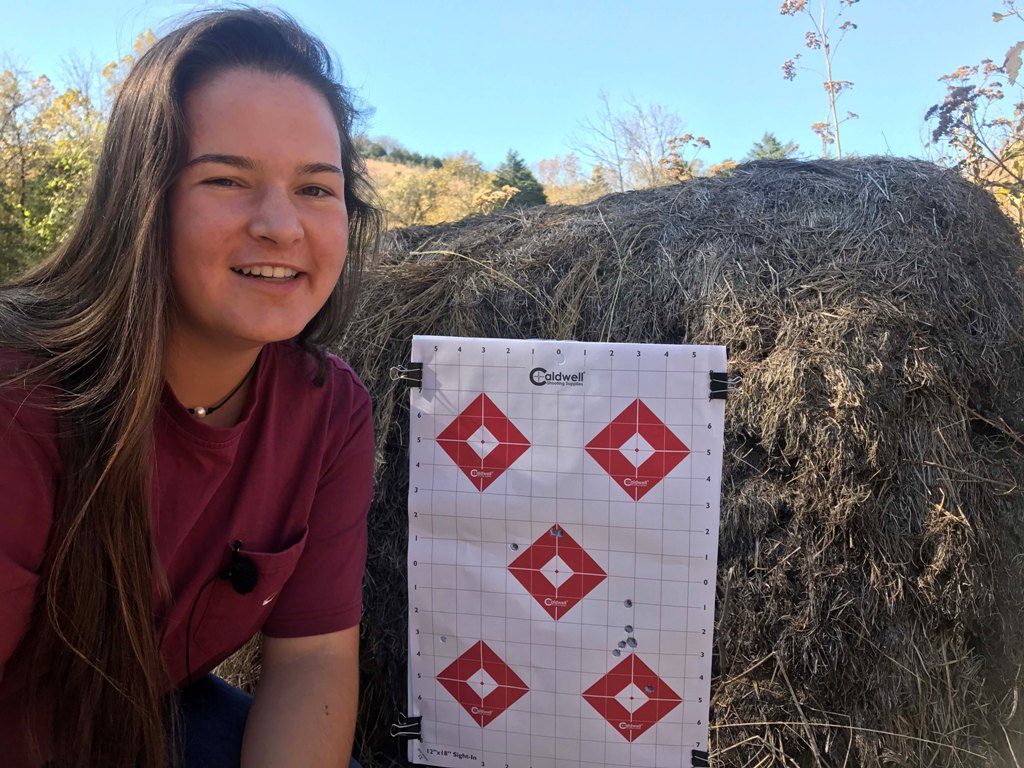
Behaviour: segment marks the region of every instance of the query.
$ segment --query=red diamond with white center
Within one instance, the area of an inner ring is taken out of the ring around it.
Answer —
[[[691,453],[688,447],[639,399],[632,403],[587,444],[586,451],[634,500],[638,500],[651,490]]]
[[[527,684],[485,643],[480,640],[459,657],[438,675],[437,679],[481,727],[485,727],[528,692]]]
[[[485,394],[481,394],[439,434],[437,440],[440,445],[478,490],[483,491],[500,476],[521,456],[529,449],[530,443],[497,406]]]
[[[541,536],[509,565],[509,570],[550,616],[556,620],[560,619],[607,577],[606,573],[562,527],[555,525]]]
[[[630,742],[635,741],[681,703],[680,697],[635,654],[630,654],[587,690],[583,694],[584,699],[619,733]]]

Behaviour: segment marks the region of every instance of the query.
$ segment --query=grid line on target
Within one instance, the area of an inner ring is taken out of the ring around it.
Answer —
[[[415,419],[410,432],[410,472],[417,454],[421,490],[430,496],[431,549],[422,551],[431,562],[450,551],[449,563],[474,590],[429,586],[433,607],[455,598],[459,614],[470,605],[473,622],[435,609],[430,634],[455,630],[443,643],[433,636],[425,646],[440,652],[422,679],[410,673],[410,710],[425,690],[424,677],[434,679],[432,708],[438,720],[427,746],[462,756],[431,754],[418,761],[438,765],[477,765],[485,758],[520,768],[573,765],[682,766],[693,723],[702,719],[691,706],[707,676],[697,673],[703,636],[691,630],[704,619],[715,587],[704,533],[717,528],[717,502],[695,480],[705,472],[704,452],[713,450],[719,463],[721,427],[705,435],[698,395],[679,391],[699,387],[696,355],[684,367],[682,355],[702,348],[556,343],[566,351],[562,366],[579,365],[588,383],[573,394],[566,388],[539,388],[527,375],[541,367],[553,370],[555,343],[419,338],[421,360],[438,375],[438,391],[420,393],[429,406],[429,419]],[[439,679],[462,652],[483,641],[522,679],[525,693],[482,725],[471,711],[500,689],[490,672],[477,670],[471,684],[486,692],[464,707]],[[615,726],[583,696],[625,661],[635,659],[679,696],[679,704],[669,710],[666,696],[649,694],[655,678],[629,683],[602,705],[612,715],[630,714]],[[637,458],[617,477],[586,451],[586,443],[624,412],[632,418],[602,447],[607,457],[625,447]],[[509,344],[498,366],[479,350],[470,364],[451,353],[458,343]],[[606,356],[622,358],[632,379],[627,394],[611,386],[623,367],[594,365]],[[561,533],[550,559],[543,550],[525,562],[525,552],[553,531]],[[451,431],[447,438],[464,444],[453,451],[436,439],[468,409],[474,420]],[[577,599],[578,576],[599,572],[608,576]],[[562,599],[564,589],[576,602],[554,611],[542,599]],[[495,478],[472,478],[466,469],[501,469]],[[515,425],[522,439],[496,421],[495,408]],[[627,480],[658,479],[640,494]],[[452,550],[440,535],[453,531],[461,543]],[[530,444],[503,467],[497,459]],[[620,724],[641,723],[627,739]],[[688,454],[666,438],[666,431],[678,436]],[[594,566],[568,546],[570,536]],[[422,353],[436,343],[439,354],[432,360]],[[640,643],[620,650],[623,636]],[[426,667],[410,655],[410,669]],[[454,373],[455,387],[441,390]],[[594,418],[594,406],[603,410],[601,419]],[[640,364],[641,356],[659,365]],[[710,566],[710,585],[702,583]],[[624,360],[625,350],[638,362]]]

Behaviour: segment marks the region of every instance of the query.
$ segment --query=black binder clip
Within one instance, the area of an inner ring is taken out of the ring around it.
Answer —
[[[412,739],[421,740],[422,722],[422,717],[416,717],[408,718],[402,713],[398,713],[398,722],[391,724],[390,733],[393,738],[400,738],[408,741]]]
[[[422,386],[423,372],[423,363],[412,362],[405,365],[392,366],[389,371],[389,376],[392,381],[405,381],[408,386],[418,388]]]
[[[714,400],[719,399],[726,399],[730,388],[730,381],[727,372],[718,372],[712,371],[710,374],[710,399]]]
[[[691,762],[692,768],[708,768],[709,764],[709,753],[706,751],[695,750],[691,750]]]

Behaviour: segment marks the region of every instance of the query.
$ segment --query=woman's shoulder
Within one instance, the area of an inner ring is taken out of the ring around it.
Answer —
[[[14,374],[29,369],[38,365],[42,360],[41,356],[35,355],[8,347],[0,346],[0,382],[4,381],[10,374]]]
[[[45,373],[40,372],[40,366],[45,360],[40,356],[18,350],[0,346],[0,399],[25,401],[38,405],[53,406],[56,401],[56,388],[49,382]]]
[[[314,383],[320,370],[320,361],[311,353],[291,342],[276,344],[271,351],[273,367],[280,381],[274,384],[275,391],[269,399],[273,411],[280,417],[282,407],[286,407],[289,431],[296,434],[321,435],[323,450],[332,456],[338,449],[366,442],[372,445],[373,417],[371,400],[367,389],[353,369],[336,354],[326,353],[322,385]]]
[[[295,383],[299,385],[312,385],[317,376],[320,363],[314,355],[292,340],[271,345],[275,350],[281,369],[290,371],[297,377]],[[365,385],[349,364],[333,352],[325,351],[325,385],[339,387],[366,390]]]
[[[45,378],[33,371],[41,361],[40,357],[16,350],[0,347],[0,440],[4,441],[28,439],[45,447],[48,453],[55,443],[57,393],[56,388],[47,384]]]
[[[340,409],[344,411],[370,407],[370,396],[368,390],[358,375],[349,364],[332,352],[326,352],[323,367],[323,382],[321,386],[315,383],[321,370],[321,363],[314,355],[294,342],[289,341],[273,345],[278,369],[284,386],[303,391],[307,397],[312,394],[313,399],[322,401],[334,411]]]

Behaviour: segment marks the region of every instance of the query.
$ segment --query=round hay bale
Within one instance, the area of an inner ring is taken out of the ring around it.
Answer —
[[[403,748],[387,734],[396,713],[406,711],[406,579],[408,390],[388,379],[388,367],[407,359],[412,334],[634,342],[725,344],[743,389],[728,398],[711,729],[712,759],[717,766],[940,766],[1016,765],[1010,750],[1023,724],[1017,702],[1024,652],[1024,544],[1020,482],[1024,475],[1021,245],[1016,232],[989,196],[954,174],[923,162],[892,159],[862,159],[837,162],[761,162],[740,166],[730,178],[703,178],[667,188],[611,196],[582,207],[543,207],[394,232],[381,262],[368,276],[357,315],[342,350],[374,394],[379,437],[378,492],[371,514],[363,645],[364,684],[357,750],[368,765],[404,765]]]

